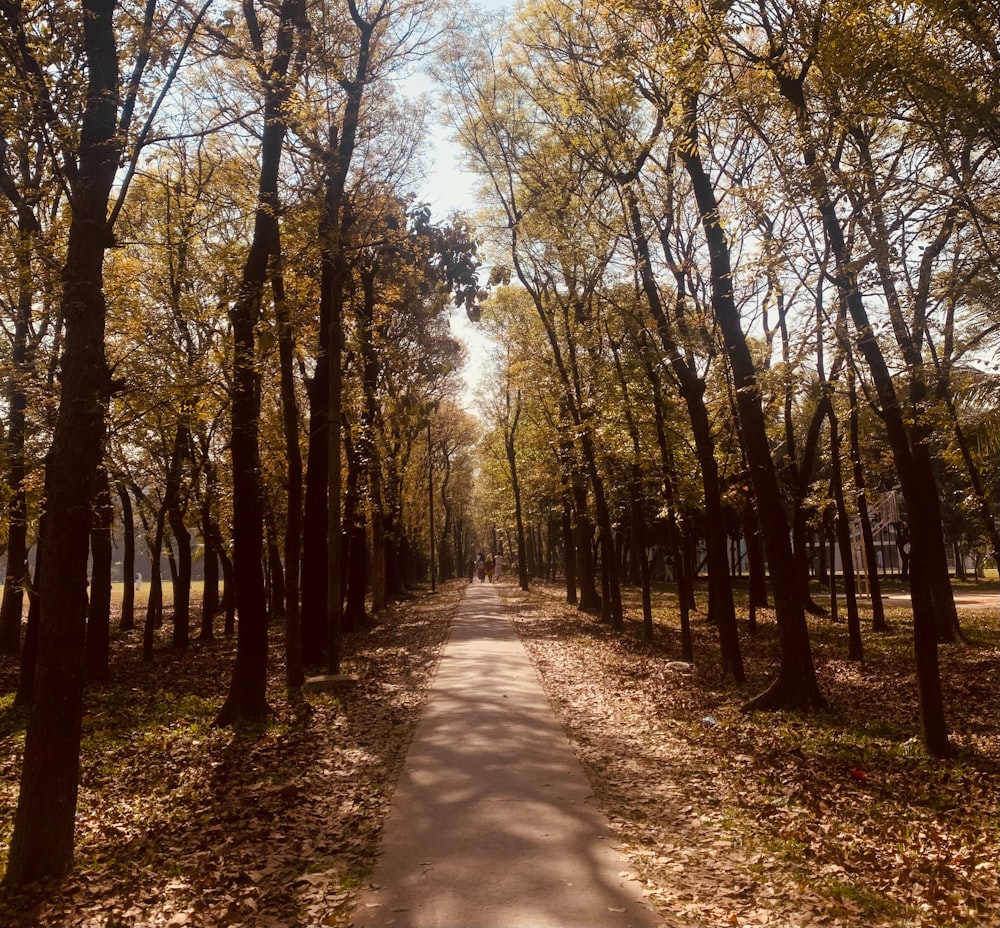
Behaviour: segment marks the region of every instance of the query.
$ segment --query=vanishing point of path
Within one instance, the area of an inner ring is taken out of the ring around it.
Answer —
[[[472,583],[459,609],[396,788],[370,890],[362,894],[353,923],[358,928],[654,928],[662,923],[644,903],[639,884],[619,875],[631,867],[616,848],[606,819],[596,806],[587,779],[547,701],[535,672],[492,584]]]

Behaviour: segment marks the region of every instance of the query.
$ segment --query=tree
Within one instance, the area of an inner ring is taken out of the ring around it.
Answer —
[[[497,62],[481,52],[476,62],[456,63],[458,75],[451,82],[466,86],[459,135],[490,188],[490,194],[505,223],[506,248],[511,260],[511,272],[530,296],[545,334],[548,351],[557,375],[568,440],[562,444],[562,460],[568,471],[585,479],[593,496],[599,536],[602,594],[598,600],[585,586],[580,609],[601,608],[603,618],[616,630],[622,627],[621,601],[609,507],[595,445],[596,411],[590,397],[591,387],[584,361],[600,338],[598,290],[606,267],[617,247],[618,235],[604,222],[610,200],[608,183],[590,177],[585,159],[563,146],[556,133],[528,131],[542,108],[531,100],[531,69],[510,57],[505,76]],[[572,485],[578,526],[577,556],[589,558],[590,530],[586,509],[586,485],[577,478]],[[572,444],[578,444],[580,469],[572,467]],[[579,574],[583,584],[592,573],[585,563]],[[578,221],[573,237],[566,233]]]
[[[835,262],[835,279],[858,336],[858,347],[871,373],[903,492],[909,504],[912,562],[910,577],[919,690],[926,746],[933,754],[951,754],[941,696],[937,654],[938,612],[950,616],[955,608],[942,571],[943,550],[937,489],[933,479],[922,410],[927,391],[921,372],[921,326],[913,333],[892,306],[891,290],[887,294],[892,328],[910,371],[910,400],[917,415],[910,435],[893,377],[872,325],[860,285],[858,264],[838,210],[832,175],[838,156],[819,147],[814,132],[813,81],[806,81],[814,70],[838,74],[835,56],[816,56],[830,23],[807,17],[797,24],[802,30],[778,29],[766,13],[761,23],[762,41],[759,50],[740,49],[753,62],[765,68],[773,76],[776,88],[794,116],[799,148],[809,191],[821,214],[824,232],[830,243]],[[866,196],[866,207],[876,207],[873,223],[878,224],[876,201]],[[946,216],[941,232],[947,233],[955,218]],[[940,246],[940,240],[920,260],[928,260]]]
[[[106,302],[102,283],[105,252],[112,243],[115,213],[107,208],[149,58],[157,4],[150,2],[139,19],[138,58],[122,99],[118,54],[117,3],[112,0],[82,0],[77,43],[69,43],[62,75],[56,66],[38,59],[36,42],[29,36],[28,12],[19,3],[0,2],[0,24],[8,39],[3,45],[21,79],[18,89],[24,104],[41,112],[51,134],[66,147],[60,152],[62,180],[68,188],[71,212],[62,280],[61,308],[65,329],[59,409],[45,476],[46,520],[40,554],[48,572],[42,586],[37,659],[18,806],[5,881],[12,886],[67,871],[72,862],[81,729],[88,546],[91,528],[90,500],[103,451],[105,406],[113,388],[104,348]],[[81,112],[58,112],[61,101],[50,80],[84,75]],[[201,16],[196,16],[189,25],[192,32]]]
[[[273,53],[265,65],[265,35],[254,4],[246,3],[243,8],[251,47],[261,61],[257,73],[263,89],[263,119],[258,197],[253,235],[236,296],[230,308],[233,337],[233,373],[230,447],[232,458],[233,494],[234,579],[239,617],[237,655],[229,692],[215,722],[221,726],[263,718],[270,712],[266,698],[267,627],[262,566],[263,518],[259,469],[258,417],[260,410],[260,375],[256,362],[255,326],[259,323],[264,292],[272,259],[279,254],[279,203],[278,184],[281,155],[288,123],[286,108],[294,88],[296,43],[304,41],[305,7],[303,0],[283,0],[273,23]]]
[[[757,378],[758,374],[743,331],[732,288],[732,268],[720,207],[711,178],[702,159],[698,109],[699,87],[683,91],[681,138],[678,156],[690,176],[710,254],[713,310],[721,329],[733,378],[742,437],[748,461],[771,573],[779,635],[781,661],[777,678],[768,690],[751,700],[746,708],[818,708],[826,705],[818,688],[801,598],[793,580],[795,567],[781,495],[768,441]]]
[[[516,531],[518,576],[520,588],[525,591],[529,590],[521,481],[518,469],[517,437],[522,411],[522,392],[520,386],[513,382],[513,373],[509,342],[504,346],[505,339],[501,334],[499,341],[506,355],[505,364],[499,369],[503,389],[494,391],[491,410],[495,422],[500,428],[507,467],[507,475],[513,500]]]
[[[6,564],[0,620],[0,650],[11,655],[19,652],[25,588],[28,584],[29,496],[31,464],[27,449],[30,426],[29,397],[38,384],[38,369],[41,351],[50,334],[52,293],[56,289],[52,274],[45,270],[51,265],[42,218],[56,211],[61,193],[49,173],[44,144],[44,127],[37,114],[29,108],[31,124],[13,128],[9,141],[6,132],[0,133],[0,191],[13,209],[12,228],[5,229],[15,271],[11,295],[0,300],[8,325],[3,326],[10,337],[10,366],[6,382],[7,425],[2,444],[8,468],[6,478],[8,490]]]

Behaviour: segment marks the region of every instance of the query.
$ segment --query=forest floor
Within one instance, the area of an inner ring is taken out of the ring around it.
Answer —
[[[536,583],[528,594],[507,582],[500,588],[556,712],[561,718],[638,880],[669,928],[849,926],[853,928],[968,928],[1000,925],[998,806],[1000,791],[1000,636],[995,605],[961,611],[967,643],[941,647],[942,674],[956,761],[934,761],[921,752],[908,611],[901,604],[888,607],[891,633],[865,636],[865,663],[846,661],[846,629],[827,620],[810,620],[816,665],[831,711],[812,716],[740,713],[741,702],[764,687],[775,670],[776,636],[772,612],[760,612],[755,636],[740,627],[749,682],[739,689],[719,681],[715,630],[694,614],[695,666],[681,664],[676,612],[666,595],[656,597],[657,639],[644,645],[633,621],[622,636],[563,602],[562,588]],[[463,583],[393,606],[371,632],[346,639],[344,669],[360,676],[358,688],[341,696],[310,694],[307,708],[293,708],[285,698],[279,630],[275,628],[269,696],[274,712],[269,725],[235,731],[212,728],[231,675],[235,643],[222,638],[175,656],[165,626],[154,664],[142,664],[139,633],[114,638],[113,684],[87,693],[75,869],[69,877],[15,893],[0,888],[0,925],[111,928],[150,926],[221,926],[255,928],[345,926],[376,858],[379,830]],[[17,793],[26,716],[11,705],[17,664],[4,657],[0,661],[0,869],[4,864]],[[627,614],[638,616],[638,602],[626,593]]]
[[[886,928],[967,928],[1000,925],[1000,805],[1000,598],[993,583],[987,607],[961,610],[966,643],[941,646],[940,657],[948,720],[959,758],[945,762],[927,758],[921,747],[909,604],[886,607],[891,632],[877,636],[866,631],[864,663],[848,661],[846,625],[810,618],[810,630],[820,687],[832,707],[822,714],[740,713],[741,703],[765,688],[776,670],[776,630],[773,611],[758,613],[758,632],[750,637],[741,620],[741,643],[749,681],[737,690],[719,679],[717,633],[696,614],[692,616],[695,666],[681,664],[678,614],[655,596],[656,638],[643,645],[638,621],[628,622],[623,636],[567,605],[563,588],[537,586],[529,593],[505,587],[518,630],[620,840],[651,901],[670,926],[746,926]],[[642,615],[637,593],[626,592],[626,614]]]

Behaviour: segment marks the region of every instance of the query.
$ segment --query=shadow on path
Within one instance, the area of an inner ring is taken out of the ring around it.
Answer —
[[[640,885],[619,875],[630,866],[614,845],[605,817],[594,806],[588,781],[546,699],[534,669],[502,607],[495,587],[472,584],[458,613],[398,783],[384,831],[372,888],[361,896],[353,924],[358,928],[613,928],[653,928],[661,923],[644,904]]]

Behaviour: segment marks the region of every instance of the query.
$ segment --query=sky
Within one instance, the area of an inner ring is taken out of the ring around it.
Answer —
[[[472,215],[478,207],[475,194],[475,179],[462,165],[463,153],[452,137],[452,130],[439,121],[433,131],[427,156],[428,173],[425,182],[417,191],[420,200],[430,204],[435,222],[444,222],[454,211]],[[452,311],[451,326],[453,333],[463,342],[469,354],[463,373],[466,385],[462,395],[462,402],[465,408],[474,413],[476,393],[487,370],[487,356],[488,340],[474,324],[469,322],[464,309],[459,308]],[[475,5],[489,11],[500,11],[514,7],[514,0],[480,0]],[[485,284],[485,273],[481,272],[481,278]]]
[[[475,178],[462,167],[463,153],[452,137],[452,130],[444,124],[442,117],[432,124],[429,152],[426,157],[427,172],[426,181],[415,190],[420,200],[430,205],[434,222],[442,223],[455,211],[472,216],[478,208],[475,195]],[[488,369],[487,360],[488,339],[477,326],[469,321],[463,308],[453,308],[450,319],[452,332],[466,345],[468,356],[463,373],[465,384],[461,399],[463,406],[471,412],[475,412],[477,392]],[[473,5],[491,13],[514,9],[518,0],[471,0]],[[411,93],[433,92],[433,87],[427,79],[411,77],[407,82],[406,92]],[[479,274],[483,284],[489,269],[484,268]]]
[[[443,130],[435,140],[432,153],[428,159],[431,169],[426,182],[420,191],[420,198],[430,204],[435,221],[442,222],[453,212],[472,213],[478,208],[474,192],[475,180],[461,165],[462,154],[458,146],[448,139],[448,130]],[[463,406],[472,412],[475,408],[475,395],[487,368],[486,359],[487,340],[480,330],[468,320],[464,308],[452,308],[451,330],[465,345],[468,355],[463,374],[466,384],[462,397]],[[480,270],[480,279],[484,282],[487,268]]]

